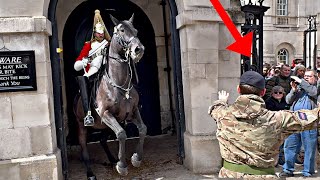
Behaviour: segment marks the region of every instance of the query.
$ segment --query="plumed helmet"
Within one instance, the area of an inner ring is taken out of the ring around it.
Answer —
[[[111,38],[107,30],[100,14],[100,11],[99,10],[95,10],[94,20],[93,29],[93,33],[97,32],[98,33],[102,33],[100,34],[104,33],[105,35],[106,40],[110,41]],[[92,34],[92,40],[94,36]]]
[[[95,25],[94,30],[94,32],[97,32],[102,34],[103,32],[104,34],[104,28],[105,28],[103,24],[99,22]]]

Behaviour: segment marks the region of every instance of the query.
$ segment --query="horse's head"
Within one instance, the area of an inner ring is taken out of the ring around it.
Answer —
[[[111,19],[114,24],[115,25],[114,30],[113,40],[117,40],[118,44],[121,45],[126,54],[130,56],[135,63],[139,62],[139,61],[142,57],[144,53],[144,47],[140,41],[137,36],[138,31],[134,28],[133,23],[134,13],[131,18],[128,20],[121,21],[121,22],[114,17],[110,15]]]

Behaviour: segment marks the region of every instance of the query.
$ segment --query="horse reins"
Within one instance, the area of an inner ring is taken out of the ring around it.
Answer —
[[[110,77],[106,67],[106,75],[109,80],[109,83],[113,86],[125,91],[125,98],[128,99],[130,98],[129,94],[131,89],[133,88],[132,81],[132,71],[131,62],[132,58],[130,56],[131,52],[129,47],[128,49],[129,44],[133,41],[132,40],[136,38],[135,36],[132,36],[128,41],[124,40],[124,38],[117,33],[118,30],[116,25],[114,32],[114,36],[112,37],[116,38],[117,42],[122,46],[124,51],[125,51],[125,59],[119,58],[114,57],[109,54],[108,57],[115,60],[120,63],[128,63],[129,69],[129,75],[125,81],[123,85],[117,85]],[[128,86],[129,87],[125,88],[124,87],[128,81]],[[128,80],[128,78],[129,79],[129,83]],[[137,74],[136,75],[137,77]]]
[[[129,77],[128,75],[123,85],[117,85],[110,77],[107,71],[107,69],[105,69],[107,78],[109,79],[109,83],[113,86],[118,88],[126,92],[125,95],[126,98],[129,99],[129,93],[133,86],[131,82],[132,80],[132,69],[130,61],[131,59],[130,57],[126,58],[126,60],[121,59],[122,61],[118,61],[121,60],[118,58],[116,58],[109,56],[110,58],[115,60],[120,63],[124,63],[122,62],[128,63],[129,69]],[[125,88],[124,87],[128,81],[128,86],[129,87]],[[129,83],[128,80],[128,78],[129,79]]]

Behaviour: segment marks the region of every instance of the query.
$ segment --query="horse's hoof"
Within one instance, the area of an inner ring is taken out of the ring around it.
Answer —
[[[116,168],[117,171],[120,175],[125,176],[128,174],[128,168],[126,167],[124,168],[120,167],[117,163]]]
[[[90,176],[92,177],[88,177],[87,180],[97,180],[96,176]]]
[[[134,153],[131,158],[131,162],[134,167],[140,167],[142,161],[140,159],[139,161],[138,154],[136,153]]]

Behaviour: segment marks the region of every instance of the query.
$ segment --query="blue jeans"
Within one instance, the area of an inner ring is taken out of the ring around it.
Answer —
[[[302,172],[303,176],[308,176],[314,174],[315,172],[315,157],[317,142],[317,130],[307,130],[300,133],[293,134],[288,137],[285,141],[284,146],[285,164],[283,166],[283,171],[287,173],[292,174],[294,170],[294,164],[296,160],[297,154],[299,153],[302,143],[304,146],[304,168]]]

